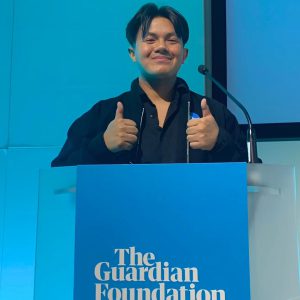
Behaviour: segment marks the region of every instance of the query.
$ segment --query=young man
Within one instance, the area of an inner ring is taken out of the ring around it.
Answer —
[[[182,15],[171,7],[158,7],[153,4],[145,4],[129,22],[126,29],[126,36],[130,44],[129,54],[133,62],[137,64],[140,73],[139,78],[132,82],[131,90],[117,97],[98,102],[93,108],[74,122],[68,132],[68,137],[58,157],[52,161],[52,166],[60,166],[86,164],[143,163],[221,162],[247,161],[246,143],[242,136],[236,119],[223,105],[213,100],[205,98],[189,90],[188,86],[185,81],[177,77],[178,72],[188,55],[188,50],[184,47],[189,37],[189,30],[187,22]],[[191,115],[197,117],[191,119]]]

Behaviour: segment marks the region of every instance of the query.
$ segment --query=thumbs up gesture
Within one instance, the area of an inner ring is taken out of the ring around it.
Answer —
[[[206,99],[202,98],[201,105],[202,113],[203,117],[199,119],[193,119],[188,121],[186,133],[187,133],[187,139],[190,144],[190,147],[193,149],[212,150],[216,143],[219,131],[219,128],[212,114],[211,113],[208,105]]]
[[[123,112],[124,110],[122,102],[118,102],[114,120],[111,121],[103,135],[106,146],[110,151],[115,153],[120,151],[127,150],[131,150],[134,146],[137,141],[138,130],[135,122],[129,119],[123,119]]]

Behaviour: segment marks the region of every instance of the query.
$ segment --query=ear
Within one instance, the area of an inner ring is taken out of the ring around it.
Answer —
[[[183,65],[188,56],[188,50],[189,49],[185,48],[183,50],[183,58],[182,63]]]
[[[128,47],[128,51],[129,55],[133,62],[136,62],[136,58],[134,50],[131,46],[129,49]]]

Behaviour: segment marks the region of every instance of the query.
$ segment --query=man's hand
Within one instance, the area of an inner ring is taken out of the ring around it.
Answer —
[[[135,122],[129,119],[123,119],[123,104],[120,102],[118,102],[114,120],[110,122],[103,136],[104,137],[104,141],[108,149],[112,152],[117,152],[125,150],[131,150],[136,142],[137,138],[138,130]]]
[[[187,139],[190,144],[190,147],[193,149],[212,150],[216,143],[219,131],[219,128],[214,118],[211,113],[206,101],[206,99],[202,99],[201,104],[202,111],[203,117],[199,119],[193,119],[188,121],[187,126]]]

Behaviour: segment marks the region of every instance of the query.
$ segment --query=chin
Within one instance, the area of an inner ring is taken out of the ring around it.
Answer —
[[[152,79],[159,79],[161,80],[173,78],[177,76],[176,74],[162,73],[151,73],[153,74],[149,74],[145,75],[145,78]]]
[[[149,72],[148,75],[149,76],[153,78],[156,77],[154,78],[159,78],[163,79],[168,78],[172,78],[177,76],[177,72],[172,71],[172,72],[169,70],[161,70],[157,71]]]

